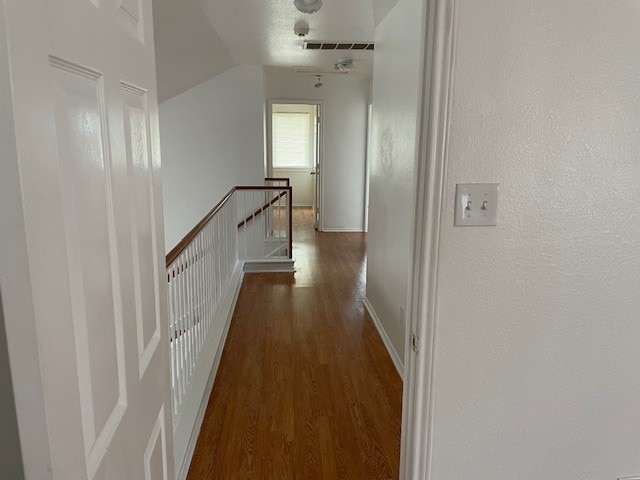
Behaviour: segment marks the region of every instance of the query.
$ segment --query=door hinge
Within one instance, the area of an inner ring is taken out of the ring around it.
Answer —
[[[411,340],[411,347],[414,353],[417,353],[419,344],[419,340],[418,336],[414,333],[412,333]]]

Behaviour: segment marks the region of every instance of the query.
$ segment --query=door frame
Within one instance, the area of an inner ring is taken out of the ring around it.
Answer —
[[[319,148],[318,163],[320,166],[320,177],[317,182],[319,189],[318,195],[319,201],[319,210],[318,231],[323,231],[324,205],[324,112],[325,100],[287,99],[268,99],[267,103],[265,124],[266,150],[265,177],[273,177],[273,159],[272,136],[272,117],[274,104],[297,105],[314,105],[318,108],[319,121],[320,127],[317,134],[317,140]]]
[[[372,133],[373,107],[372,100],[369,100],[367,107],[367,133],[366,144],[365,167],[365,188],[364,215],[364,232],[368,234],[369,218],[370,188],[371,165],[372,155]]]
[[[46,428],[46,414],[40,368],[40,359],[36,331],[36,323],[31,286],[19,161],[14,121],[13,98],[9,68],[9,47],[7,39],[6,17],[4,3],[0,2],[0,159],[0,201],[2,208],[0,216],[0,286],[3,296],[2,310],[10,367],[24,478],[49,478],[51,462],[48,434]]]
[[[405,330],[404,378],[401,441],[400,479],[430,480],[432,467],[435,382],[437,365],[435,363],[436,337],[438,321],[438,288],[442,272],[441,258],[442,226],[449,220],[442,211],[445,204],[448,149],[448,120],[451,104],[457,11],[457,0],[423,0],[423,32],[418,124],[418,135],[415,174],[408,302],[408,317]]]

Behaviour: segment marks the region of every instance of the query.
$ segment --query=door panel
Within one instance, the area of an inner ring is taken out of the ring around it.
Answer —
[[[159,147],[151,0],[4,0],[13,94],[13,111],[20,168],[29,266],[48,436],[52,479],[174,479],[172,424],[165,412],[171,411],[164,257]]]
[[[142,22],[140,5],[143,3],[138,0],[118,0],[118,17],[121,24],[125,30],[142,42],[144,38],[143,22]]]
[[[64,221],[68,250],[68,270],[79,387],[85,454],[90,475],[95,471],[99,460],[126,408],[126,382],[124,372],[124,356],[122,314],[120,307],[118,273],[110,180],[109,153],[104,142],[106,121],[102,100],[103,94],[100,74],[58,58],[50,58],[54,78],[53,96]]]
[[[164,428],[165,423],[164,412],[164,408],[162,407],[153,429],[146,448],[144,457],[145,461],[145,480],[168,480],[166,440],[166,434]]]
[[[121,81],[124,103],[124,118],[127,164],[133,198],[131,211],[133,263],[136,298],[136,320],[140,376],[142,376],[159,343],[160,337],[160,318],[159,309],[156,301],[159,297],[158,282],[159,275],[155,263],[144,261],[146,252],[152,252],[157,256],[154,222],[154,207],[153,186],[151,182],[152,161],[149,146],[149,117],[147,105],[147,92],[140,88]]]

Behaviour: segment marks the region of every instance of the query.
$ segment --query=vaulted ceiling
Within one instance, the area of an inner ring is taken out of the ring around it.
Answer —
[[[354,59],[354,70],[348,75],[369,77],[372,73],[373,51],[315,51],[302,49],[303,41],[293,33],[296,22],[306,22],[310,30],[306,40],[315,40],[353,42],[373,41],[375,27],[399,0],[323,0],[323,7],[319,12],[310,15],[298,12],[291,0],[153,0],[159,98],[161,102],[193,87],[238,64],[267,65],[285,67],[305,67],[306,71],[331,71],[335,63],[344,58]]]

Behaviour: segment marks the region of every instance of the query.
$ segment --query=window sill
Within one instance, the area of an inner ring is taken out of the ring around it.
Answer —
[[[314,169],[311,167],[278,167],[274,166],[273,169],[274,171],[278,170],[279,171],[311,171]]]

